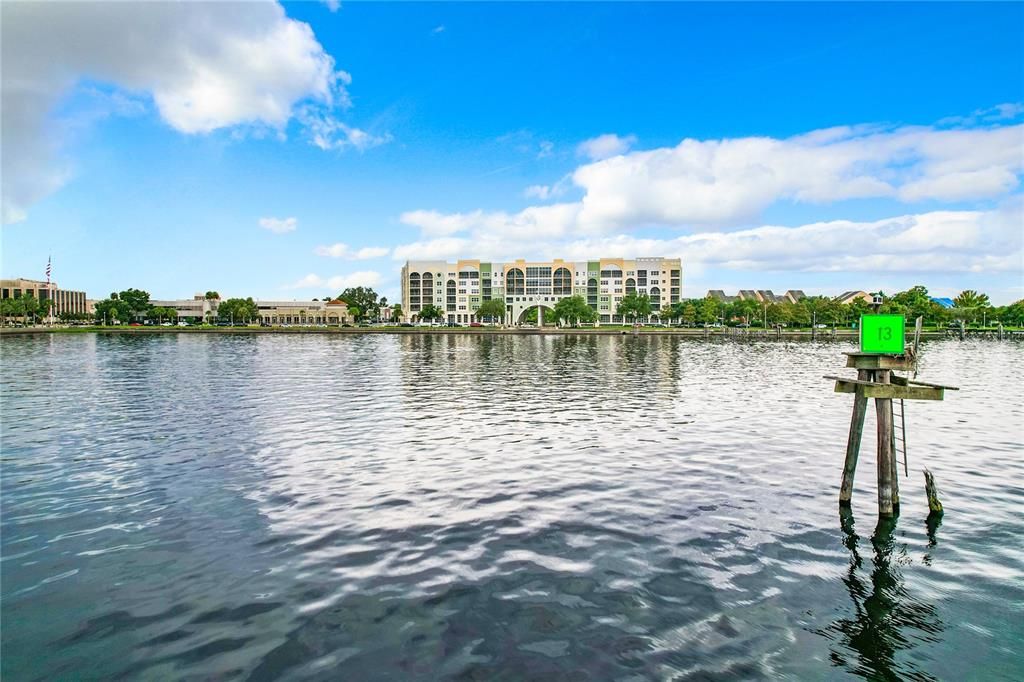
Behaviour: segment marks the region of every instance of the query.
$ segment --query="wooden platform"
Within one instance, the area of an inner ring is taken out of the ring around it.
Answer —
[[[915,381],[895,376],[891,377],[892,383],[881,383],[856,379],[850,379],[837,376],[826,375],[824,378],[836,381],[834,392],[841,393],[855,393],[865,398],[899,399],[914,400],[943,400],[945,390],[960,390],[956,387]]]
[[[847,360],[847,367],[866,370],[891,370],[912,371],[914,360],[913,355],[905,354],[895,355],[853,352],[846,352]]]

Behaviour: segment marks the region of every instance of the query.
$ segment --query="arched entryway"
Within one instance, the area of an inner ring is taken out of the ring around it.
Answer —
[[[553,309],[549,306],[541,304],[537,304],[526,308],[519,315],[516,323],[519,325],[526,324],[537,324],[541,326],[555,326],[555,318]],[[536,320],[533,319],[536,314]]]

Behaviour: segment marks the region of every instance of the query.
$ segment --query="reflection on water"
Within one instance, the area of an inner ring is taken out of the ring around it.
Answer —
[[[920,481],[904,481],[902,519],[863,538],[834,511],[851,404],[820,377],[840,367],[845,344],[707,342],[655,336],[443,335],[89,335],[4,338],[0,346],[1,673],[4,680],[139,677],[162,679],[736,679],[865,677],[871,679],[1020,679],[1024,673],[1018,646],[1024,639],[1024,460],[1021,456],[1023,355],[1012,343],[939,342],[927,345],[921,374],[964,387],[945,402],[908,406],[911,461],[935,471],[947,510],[941,529],[930,523]],[[872,458],[864,457],[853,506],[861,525],[875,521]]]
[[[871,551],[870,566],[865,566],[859,547],[861,539],[855,531],[854,516],[850,510],[841,508],[841,522],[843,541],[851,556],[849,571],[843,579],[853,603],[853,617],[838,618],[823,634],[838,636],[838,647],[833,647],[831,658],[833,665],[872,679],[935,679],[910,659],[901,665],[897,663],[897,652],[912,650],[919,642],[939,643],[943,627],[937,608],[916,598],[906,587],[901,566],[910,565],[906,545],[898,541],[895,535],[898,518],[880,518],[870,539]],[[929,547],[934,546],[934,535],[929,535]],[[870,575],[866,581],[863,576],[867,571]]]

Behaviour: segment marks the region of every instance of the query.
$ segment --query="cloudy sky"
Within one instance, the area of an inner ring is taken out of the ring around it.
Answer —
[[[680,256],[684,263],[684,296],[701,296],[709,289],[895,290],[922,283],[941,296],[975,287],[1001,303],[1024,297],[1024,191],[1024,5],[652,4],[482,4],[6,2],[2,3],[2,274],[42,279],[48,255],[58,283],[98,297],[134,285],[166,298],[215,289],[226,295],[305,299],[364,283],[396,298],[400,265],[406,258],[568,258]]]

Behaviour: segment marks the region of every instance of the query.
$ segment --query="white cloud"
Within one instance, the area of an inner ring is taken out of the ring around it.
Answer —
[[[576,203],[561,203],[542,206],[533,206],[516,213],[476,211],[468,214],[442,214],[436,211],[414,211],[401,214],[400,220],[407,225],[419,227],[424,236],[444,236],[466,231],[474,231],[478,238],[493,237],[503,237],[514,239],[546,238],[562,236],[574,225],[581,207]]]
[[[552,193],[552,186],[546,185],[532,185],[523,190],[524,197],[531,198],[536,198],[542,200],[548,199]]]
[[[604,134],[581,142],[577,148],[577,154],[588,158],[592,161],[598,161],[627,152],[636,143],[636,137],[632,135],[621,137],[615,134]]]
[[[551,185],[532,185],[526,188],[523,192],[523,196],[527,198],[535,198],[543,201],[564,195],[567,191],[571,184],[571,176],[565,176],[557,182]]]
[[[585,191],[580,219],[580,231],[595,232],[642,224],[725,226],[752,221],[763,209],[779,201],[826,203],[845,199],[891,197],[907,202],[926,200],[953,201],[999,196],[1015,188],[1024,166],[1024,125],[971,130],[939,130],[932,128],[902,128],[886,131],[860,127],[825,130],[785,139],[748,138],[702,141],[687,139],[675,147],[626,154],[577,168],[572,180]]]
[[[530,231],[558,234],[597,235],[643,226],[719,228],[753,223],[764,209],[779,202],[828,203],[850,199],[887,198],[909,203],[928,201],[953,202],[1001,197],[1017,189],[1024,164],[1024,125],[951,130],[921,127],[887,129],[877,126],[851,126],[819,130],[786,139],[759,137],[701,141],[687,138],[674,147],[625,153],[576,168],[570,181],[584,192],[581,202],[554,207],[534,206],[511,216],[505,212],[480,210],[449,214],[432,211],[411,211],[402,215],[403,222],[421,227],[424,236],[498,230],[510,237],[522,231],[523,222],[535,223]],[[552,196],[553,186],[535,185],[527,190],[529,195],[543,200]]]
[[[390,133],[378,135],[350,126],[322,108],[316,107],[304,107],[298,111],[298,118],[303,125],[307,136],[312,144],[323,150],[353,148],[361,152],[386,143],[392,140]]]
[[[431,236],[442,236],[464,231],[480,224],[485,215],[483,211],[476,211],[470,214],[445,214],[432,210],[418,210],[402,213],[399,220],[406,225],[419,227],[424,235]]]
[[[259,224],[262,228],[278,234],[288,233],[297,229],[297,218],[293,217],[284,218],[264,217],[259,219]]]
[[[1024,103],[1017,102],[1015,103],[1003,103],[992,107],[976,110],[967,116],[955,116],[945,118],[939,121],[939,125],[975,125],[982,122],[989,122],[1015,118],[1024,112]]]
[[[993,211],[942,211],[898,216],[876,221],[829,221],[790,227],[768,225],[734,232],[705,232],[666,239],[636,237],[628,234],[560,239],[552,235],[514,239],[483,232],[469,238],[451,237],[424,240],[396,247],[392,253],[395,260],[418,259],[430,260],[464,256],[470,252],[476,257],[505,261],[517,258],[562,258],[581,260],[618,255],[624,257],[655,255],[682,257],[687,273],[710,267],[755,271],[819,272],[1021,272],[1024,267],[1021,226],[1024,222],[1024,200],[1018,197]]]
[[[394,259],[399,261],[410,260],[441,260],[467,253],[470,246],[470,241],[462,238],[443,237],[435,239],[420,241],[395,247],[392,252]],[[477,245],[473,245],[473,254],[478,255]]]
[[[553,142],[546,140],[542,140],[539,144],[539,150],[537,154],[537,158],[540,159],[547,158],[553,154],[554,144]]]
[[[344,275],[338,275],[326,278],[313,273],[308,274],[295,282],[283,286],[282,289],[291,290],[315,289],[320,290],[341,291],[349,287],[362,286],[372,287],[379,285],[382,279],[380,273],[373,271],[359,271]]]
[[[432,33],[437,34],[443,33],[446,29],[447,28],[443,25],[437,25],[432,31]]]
[[[352,249],[346,244],[340,242],[330,245],[324,245],[318,246],[313,250],[316,255],[335,258],[351,260],[365,260],[387,256],[390,252],[390,249],[385,247],[365,247],[355,250]]]
[[[298,102],[316,102],[324,118],[331,119],[330,110],[348,103],[345,85],[351,80],[326,53],[307,24],[288,18],[279,3],[264,0],[246,3],[244,11],[229,3],[47,3],[4,3],[2,37],[3,85],[3,222],[23,220],[28,207],[63,184],[71,173],[70,163],[60,158],[60,127],[51,120],[56,105],[81,80],[112,85],[136,95],[148,95],[162,119],[173,129],[190,135],[239,126],[283,132]],[[362,150],[380,138],[334,123],[347,143]]]
[[[321,0],[322,4],[324,4],[332,13],[337,12],[341,8],[341,4],[340,0]]]

